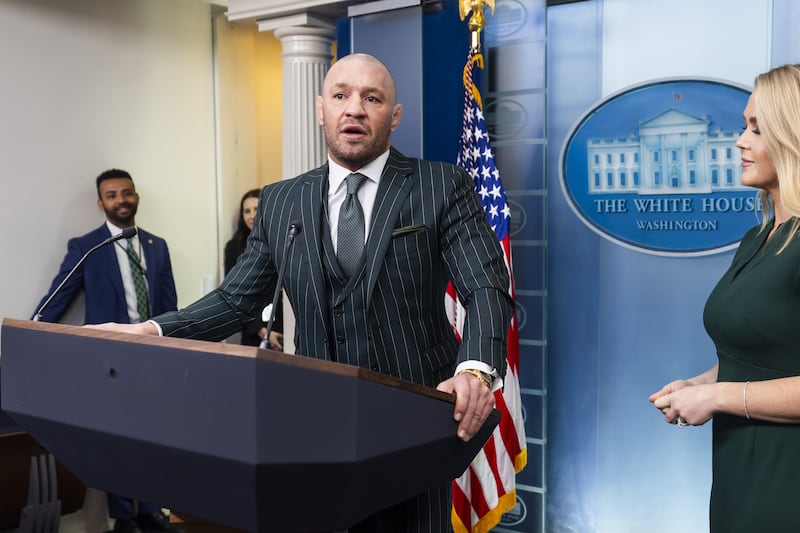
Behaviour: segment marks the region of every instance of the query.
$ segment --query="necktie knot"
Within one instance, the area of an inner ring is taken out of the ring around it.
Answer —
[[[351,173],[346,177],[347,191],[348,195],[356,194],[359,189],[364,182],[368,178],[364,175],[359,173]]]

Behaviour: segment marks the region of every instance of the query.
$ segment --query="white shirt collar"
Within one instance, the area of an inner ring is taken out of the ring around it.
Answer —
[[[107,220],[105,221],[107,227],[112,237],[122,233],[123,229],[119,227]],[[130,245],[134,247],[138,247],[140,241],[138,237],[138,229],[137,232],[134,236],[130,238]],[[127,248],[129,244],[123,243],[120,245]],[[118,240],[117,244],[120,244]]]
[[[382,154],[363,167],[355,171],[364,175],[371,181],[377,184],[380,180],[380,178],[389,156],[391,150],[387,150]],[[354,172],[335,163],[330,157],[328,157],[329,169],[329,193],[332,194],[339,188],[347,176]]]
[[[107,228],[111,234],[111,236],[115,236],[121,233],[122,233],[123,229],[106,220],[106,224]]]

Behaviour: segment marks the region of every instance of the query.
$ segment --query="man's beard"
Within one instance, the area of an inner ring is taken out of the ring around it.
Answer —
[[[331,131],[325,131],[326,137],[326,142],[331,155],[342,164],[351,168],[360,168],[366,165],[385,152],[386,147],[390,145],[389,129],[387,128],[378,128],[378,131],[385,132],[373,138],[366,144],[356,143],[352,144],[349,142],[338,137],[338,128]]]
[[[129,211],[127,215],[123,216],[119,216],[114,209],[104,209],[107,219],[115,225],[120,227],[124,227],[130,225],[134,219],[138,206],[129,204],[124,204],[118,207],[123,207],[128,208]]]

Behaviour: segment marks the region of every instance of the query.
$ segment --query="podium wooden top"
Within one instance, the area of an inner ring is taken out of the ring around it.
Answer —
[[[0,335],[5,328],[14,328],[122,342],[201,352],[212,354],[255,359],[267,359],[277,364],[310,369],[339,375],[357,377],[385,385],[449,402],[455,404],[455,395],[356,366],[271,350],[267,350],[251,346],[168,337],[131,334],[105,330],[87,326],[75,326],[9,318],[4,318],[0,327]]]

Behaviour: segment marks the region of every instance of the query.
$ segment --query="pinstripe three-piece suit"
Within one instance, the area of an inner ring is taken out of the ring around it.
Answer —
[[[259,201],[259,212],[245,252],[219,288],[184,310],[155,317],[165,335],[219,341],[239,329],[273,293],[291,222],[299,222],[303,228],[288,252],[284,289],[296,317],[295,342],[297,354],[356,365],[431,387],[452,376],[458,362],[477,359],[505,374],[505,336],[513,308],[507,292],[509,281],[501,249],[475,193],[472,180],[462,169],[448,164],[409,158],[392,149],[380,179],[362,264],[349,281],[338,265],[330,236],[327,213],[328,165],[264,188]],[[437,532],[450,530],[449,483],[375,516],[360,531]],[[457,343],[444,312],[444,291],[451,278],[467,308],[462,344]]]

